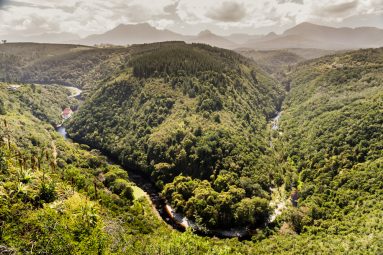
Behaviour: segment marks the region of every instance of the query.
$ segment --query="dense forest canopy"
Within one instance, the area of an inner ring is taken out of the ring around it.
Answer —
[[[325,57],[298,65],[290,75],[291,82],[291,91],[285,101],[281,125],[282,139],[284,146],[285,156],[291,163],[292,169],[296,173],[293,185],[299,190],[301,203],[301,217],[303,217],[299,230],[310,232],[360,233],[372,233],[373,228],[356,227],[358,221],[369,219],[369,224],[378,227],[382,210],[381,195],[382,190],[383,114],[383,78],[382,74],[383,66],[383,49],[369,49],[344,54]],[[341,222],[348,227],[343,226],[337,222]]]
[[[107,49],[67,45],[9,44],[0,46],[0,78],[6,82],[0,84],[0,253],[19,254],[32,253],[71,254],[379,254],[383,252],[382,203],[383,143],[383,49],[368,49],[331,55],[307,61],[284,51],[254,53],[254,59],[265,60],[258,64],[233,52],[204,45],[169,42]],[[128,169],[142,171],[150,176],[169,204],[177,211],[194,220],[202,229],[246,226],[253,230],[248,241],[202,237],[190,231],[182,233],[170,228],[154,211],[145,194],[129,180]],[[67,128],[73,139],[81,144],[65,140],[57,134],[53,127],[61,122],[60,112],[66,107],[76,109],[81,104]],[[85,89],[85,103],[69,96],[70,91],[61,85],[75,85]],[[97,148],[114,157],[124,168],[111,164]],[[277,128],[272,128],[270,121],[280,108],[282,112]]]
[[[121,67],[123,69],[129,55],[129,50],[123,47],[105,48],[100,48],[77,45],[72,45],[25,43],[9,43],[0,45],[0,81],[7,82],[35,83],[46,84],[56,84],[79,87],[85,90],[84,96],[89,93],[103,81],[119,72]]]
[[[269,213],[268,202],[270,200],[269,191],[277,172],[270,155],[266,132],[267,119],[275,113],[283,95],[283,91],[279,83],[266,75],[252,62],[232,52],[198,44],[191,45],[176,42],[162,44],[155,48],[151,45],[143,47],[139,53],[132,55],[131,70],[124,71],[113,81],[99,89],[82,107],[69,126],[69,133],[75,138],[101,149],[106,150],[119,159],[124,165],[149,173],[170,203],[177,209],[204,226],[211,227],[259,225],[267,221]],[[258,213],[255,208],[256,220],[242,211],[258,207],[266,209]]]

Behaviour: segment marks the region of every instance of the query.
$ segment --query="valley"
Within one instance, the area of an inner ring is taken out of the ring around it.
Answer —
[[[382,190],[383,108],[383,52],[382,48],[342,52],[311,59],[301,57],[292,52],[280,51],[260,52],[239,50],[245,57],[235,52],[199,44],[188,44],[181,42],[168,42],[125,47],[98,48],[74,45],[58,45],[16,44],[0,45],[2,65],[0,72],[1,167],[2,173],[0,182],[1,214],[0,244],[20,255],[28,250],[51,253],[150,254],[292,254],[333,253],[378,254],[382,248],[381,195]],[[165,204],[197,225],[199,231],[178,231],[179,227],[165,212]],[[246,229],[246,238],[217,239],[212,237],[231,229]],[[60,113],[67,106],[76,111],[59,131],[62,137],[53,128],[61,122]],[[40,197],[46,180],[56,184],[51,197]],[[34,157],[38,158],[42,150],[49,156],[41,158],[41,167],[37,167]],[[23,180],[26,170],[31,171],[31,179]],[[65,244],[57,239],[66,231]],[[79,69],[78,63],[88,63]],[[86,216],[76,217],[86,210]],[[77,230],[76,223],[84,228]],[[153,211],[153,204],[160,215]],[[53,224],[58,228],[48,229]]]

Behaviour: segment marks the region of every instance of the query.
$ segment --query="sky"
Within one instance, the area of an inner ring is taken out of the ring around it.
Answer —
[[[208,29],[218,34],[225,35],[234,33],[265,34],[272,31],[279,33],[299,23],[306,22],[337,27],[346,26],[350,27],[371,26],[383,28],[383,0],[222,0],[85,0],[0,0],[0,35],[4,36],[17,35],[27,36],[48,33],[73,33],[83,37],[92,34],[99,34],[114,28],[120,24],[148,23],[160,29],[168,29],[179,33],[192,35],[198,33],[202,30]]]

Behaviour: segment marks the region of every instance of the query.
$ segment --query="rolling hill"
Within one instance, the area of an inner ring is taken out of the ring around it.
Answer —
[[[119,68],[123,68],[123,64],[129,55],[129,50],[123,47],[105,48],[107,49],[79,45],[61,44],[14,43],[0,44],[0,81],[7,82],[35,83],[48,84],[57,84],[82,88],[85,91],[84,96],[91,92],[101,82],[114,74],[119,72]]]
[[[162,43],[133,47],[130,66],[112,81],[101,87],[82,107],[69,126],[68,131],[73,138],[106,151],[117,158],[125,166],[149,173],[167,199],[175,208],[203,226],[211,228],[227,226],[259,225],[267,219],[268,211],[255,211],[257,219],[245,214],[239,218],[234,215],[251,206],[268,207],[269,189],[277,173],[268,149],[268,139],[265,132],[268,119],[273,116],[284,94],[280,84],[263,72],[251,61],[233,52],[199,44],[188,45],[184,43]],[[185,185],[190,187],[183,191],[170,192]],[[204,200],[208,197],[212,198],[208,201]]]

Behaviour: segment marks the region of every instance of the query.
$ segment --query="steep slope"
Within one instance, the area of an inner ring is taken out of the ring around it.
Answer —
[[[283,34],[285,36],[289,36],[298,35],[303,36],[308,39],[313,40],[320,42],[326,41],[335,45],[343,45],[343,48],[357,48],[362,47],[367,48],[374,47],[378,47],[382,46],[383,40],[383,30],[377,28],[369,27],[347,28],[348,27],[340,28],[336,28],[318,25],[310,23],[304,22],[290,29],[286,30]]]
[[[96,253],[103,247],[109,246],[103,226],[114,218],[110,211],[113,206],[119,200],[118,204],[131,212],[132,195],[129,181],[125,180],[125,194],[115,192],[113,196],[107,188],[113,189],[115,184],[105,185],[96,178],[102,172],[112,174],[116,172],[122,173],[127,180],[127,175],[123,170],[115,166],[107,166],[105,159],[93,152],[86,151],[83,147],[69,143],[63,140],[49,123],[55,123],[61,111],[60,103],[69,105],[67,90],[59,86],[22,85],[16,90],[9,90],[9,84],[0,83],[0,101],[2,108],[0,115],[0,218],[1,225],[0,240],[0,254],[24,254],[29,252],[58,254],[63,253],[71,254],[76,253]],[[138,224],[138,229],[142,229]]]
[[[278,130],[270,131],[274,148],[269,149],[266,117],[272,114],[282,93],[279,85],[257,68],[253,62],[231,52],[202,45],[186,45],[179,42],[131,47],[120,52],[129,56],[120,61],[112,75],[85,104],[72,125],[71,134],[118,157],[125,164],[152,173],[159,187],[164,187],[163,194],[175,208],[206,226],[217,226],[216,222],[231,224],[256,226],[264,222],[268,212],[269,186],[280,186],[298,197],[296,208],[286,201],[287,208],[268,225],[253,232],[252,241],[243,241],[201,237],[190,232],[180,233],[169,228],[157,218],[145,198],[131,197],[131,185],[125,171],[111,164],[96,150],[66,141],[55,132],[51,124],[57,123],[62,107],[78,104],[68,97],[68,91],[61,86],[0,83],[0,253],[11,254],[35,253],[40,254],[316,254],[381,254],[383,245],[382,211],[383,87],[383,49],[362,50],[329,56],[301,63],[290,69],[291,90],[284,103]],[[49,53],[55,55],[62,51],[60,47]],[[274,51],[264,56],[273,58]],[[25,51],[17,46],[13,51]]]
[[[290,74],[291,84],[291,91],[284,104],[279,135],[282,142],[279,147],[291,170],[291,174],[288,178],[287,185],[294,187],[299,197],[299,208],[291,215],[296,221],[294,225],[295,230],[303,235],[339,235],[349,242],[350,236],[362,243],[365,236],[377,237],[382,235],[381,214],[382,210],[383,138],[383,82],[383,48],[356,51],[344,54],[325,57],[298,65],[295,71]],[[376,244],[371,246],[372,250],[380,246],[373,237],[370,241]]]
[[[181,41],[207,44],[218,47],[227,48],[234,48],[238,45],[227,38],[213,34],[210,30],[201,31],[197,36],[189,36],[176,33],[169,30],[160,30],[146,23],[141,24],[127,25],[122,24],[111,30],[99,35],[91,35],[77,42],[78,43],[88,45],[103,44],[126,45],[161,42],[170,41]]]
[[[66,104],[67,90],[61,86],[48,86],[36,85],[36,91],[31,84],[20,84],[17,91],[7,89],[11,84],[0,83],[0,237],[0,254],[129,254],[133,255],[142,254],[224,254],[228,252],[245,253],[246,249],[239,241],[229,245],[224,241],[210,239],[196,236],[191,233],[181,233],[169,228],[165,223],[158,218],[142,192],[129,181],[127,172],[116,165],[112,165],[96,150],[90,150],[88,146],[73,143],[62,138],[49,123],[53,123],[62,110],[56,105],[60,102]],[[47,120],[34,113],[30,106],[23,101],[24,97],[32,98],[34,103],[39,105],[45,116],[49,116]],[[44,107],[47,101],[53,107]]]
[[[189,45],[182,43],[163,43],[150,45],[132,47],[131,69],[123,72],[114,81],[102,87],[84,105],[69,126],[69,134],[76,139],[107,151],[119,159],[122,164],[151,174],[160,189],[164,189],[164,195],[174,207],[199,223],[208,227],[222,227],[261,224],[267,220],[268,210],[269,189],[276,173],[268,151],[268,141],[266,133],[267,119],[274,114],[284,92],[280,85],[261,71],[250,61],[233,52],[199,44]]]

